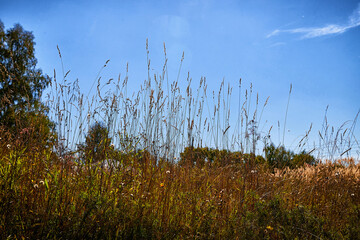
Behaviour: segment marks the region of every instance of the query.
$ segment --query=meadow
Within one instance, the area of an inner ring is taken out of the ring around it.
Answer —
[[[55,124],[56,132],[49,138],[41,138],[41,118],[32,117],[30,127],[23,128],[14,139],[5,127],[0,129],[0,239],[281,239],[360,239],[360,163],[350,156],[346,157],[350,147],[358,144],[353,136],[356,121],[348,128],[331,129],[327,125],[320,133],[320,141],[326,148],[305,150],[308,133],[304,135],[295,149],[290,150],[271,144],[270,130],[260,130],[262,114],[268,102],[268,97],[261,105],[258,95],[253,94],[251,86],[238,99],[238,109],[230,109],[230,103],[232,88],[222,83],[218,92],[207,93],[206,79],[202,78],[194,92],[191,84],[192,80],[188,76],[186,89],[180,89],[179,78],[170,83],[167,72],[166,49],[164,45],[165,59],[162,74],[152,76],[148,57],[148,78],[137,93],[128,93],[127,87],[128,77],[107,80],[103,85],[100,78],[101,70],[94,81],[95,92],[93,96],[82,94],[77,82],[67,80],[68,72],[63,71],[59,80],[55,72],[46,100],[47,114]],[[235,112],[236,126],[231,125],[230,111]]]

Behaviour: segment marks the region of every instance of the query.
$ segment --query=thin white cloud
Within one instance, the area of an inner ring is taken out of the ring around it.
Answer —
[[[277,29],[275,30],[266,36],[266,38],[269,38],[273,36],[277,35],[282,31]]]
[[[281,46],[287,44],[284,42],[277,42],[275,43],[269,46],[271,47],[269,48]]]
[[[269,38],[278,35],[282,33],[302,34],[301,38],[305,39],[318,37],[335,34],[341,34],[352,28],[354,28],[360,26],[360,4],[358,4],[358,6],[354,12],[350,15],[347,23],[343,25],[333,24],[329,24],[323,27],[298,28],[292,29],[287,29],[283,30],[277,29],[272,32],[265,37]]]

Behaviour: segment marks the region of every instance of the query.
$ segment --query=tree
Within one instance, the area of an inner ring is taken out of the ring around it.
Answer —
[[[0,102],[1,106],[0,115],[0,124],[12,127],[15,123],[15,115],[20,111],[30,111],[36,108],[40,108],[41,103],[40,100],[43,89],[48,86],[51,80],[49,76],[43,74],[41,70],[36,68],[37,60],[35,57],[34,43],[34,37],[32,33],[23,29],[21,25],[17,24],[12,28],[5,32],[4,25],[0,20]]]
[[[0,127],[10,132],[13,136],[18,134],[23,129],[31,129],[36,130],[37,138],[47,141],[52,136],[54,125],[46,116],[47,110],[41,102],[42,91],[48,86],[51,80],[49,76],[43,74],[41,69],[36,68],[37,60],[35,57],[35,48],[34,35],[30,32],[23,29],[21,25],[15,23],[14,27],[5,31],[3,22],[0,19]]]
[[[85,144],[80,144],[79,149],[85,159],[83,159],[87,162],[90,162],[95,163],[104,161],[108,156],[107,156],[111,151],[111,140],[109,137],[108,131],[106,127],[102,124],[98,122],[97,122],[90,128],[85,140]]]

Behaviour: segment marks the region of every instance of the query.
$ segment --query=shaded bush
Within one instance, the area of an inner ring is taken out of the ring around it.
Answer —
[[[182,153],[180,153],[180,158],[179,165],[185,165],[198,166],[203,167],[205,164],[219,166],[225,166],[231,164],[237,163],[241,163],[243,155],[239,152],[232,152],[225,150],[214,149],[206,147],[202,148],[186,147]]]
[[[181,158],[179,162],[180,165],[184,165],[189,164],[192,166],[198,166],[202,167],[206,164],[216,166],[226,166],[232,164],[243,164],[248,163],[261,164],[265,164],[265,159],[260,155],[256,155],[252,153],[230,152],[232,151],[208,148],[206,147],[202,148],[186,147],[182,153],[179,154]]]
[[[298,154],[294,154],[294,152],[285,149],[285,147],[281,146],[277,147],[273,144],[270,145],[265,147],[265,156],[266,162],[271,169],[273,169],[277,168],[282,169],[287,167],[292,168],[296,168],[301,166],[305,164],[314,165],[317,163],[316,159],[312,156],[304,151]]]
[[[89,161],[95,163],[101,162],[109,158],[108,156],[113,148],[111,146],[111,140],[109,137],[108,129],[101,123],[97,122],[89,129],[88,135],[87,133],[85,140],[85,143],[78,146],[79,151],[84,161]]]

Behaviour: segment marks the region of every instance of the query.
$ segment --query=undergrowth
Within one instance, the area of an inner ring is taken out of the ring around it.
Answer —
[[[121,239],[254,239],[359,239],[360,209],[360,166],[349,159],[334,163],[321,163],[315,166],[308,165],[295,169],[277,169],[274,173],[264,164],[257,164],[251,169],[244,163],[236,163],[223,166],[214,166],[210,164],[199,167],[188,164],[181,165],[167,161],[157,161],[148,154],[144,154],[142,163],[131,157],[117,166],[112,165],[105,167],[101,164],[79,163],[73,160],[64,161],[58,158],[53,158],[50,151],[46,150],[31,155],[13,146],[8,149],[2,148],[0,171],[1,177],[0,234],[2,239]]]

